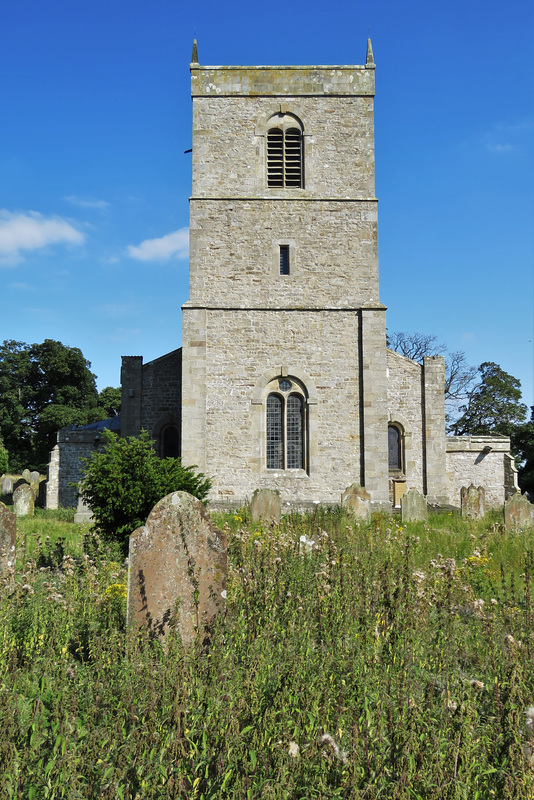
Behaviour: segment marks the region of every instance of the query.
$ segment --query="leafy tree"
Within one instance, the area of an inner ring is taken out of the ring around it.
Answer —
[[[0,476],[8,471],[9,460],[9,456],[8,452],[5,448],[1,439],[0,440]]]
[[[60,428],[72,423],[78,425],[104,418],[102,411],[98,409],[98,397],[94,375],[90,370],[90,364],[78,348],[69,347],[55,340],[47,339],[42,344],[28,344],[6,339],[0,347],[0,434],[10,455],[11,469],[36,468],[41,470],[45,467],[55,432]]]
[[[422,364],[425,356],[444,355],[446,374],[445,381],[445,397],[451,407],[453,403],[466,398],[469,389],[475,380],[477,369],[467,364],[465,354],[461,351],[449,352],[444,344],[439,342],[435,335],[416,333],[394,332],[388,338],[387,343],[390,348],[415,361]]]
[[[106,448],[100,452],[93,452],[90,458],[86,459],[83,478],[79,486],[80,494],[93,511],[98,530],[108,538],[122,543],[126,552],[127,538],[136,528],[144,524],[151,509],[161,498],[174,491],[187,491],[202,501],[206,500],[212,482],[201,473],[196,473],[194,467],[183,467],[179,459],[158,459],[145,430],[139,438],[131,437],[122,438],[107,429],[103,433]]]
[[[104,419],[120,415],[121,405],[121,388],[105,387],[98,395],[98,405],[102,410],[105,415]]]
[[[518,464],[518,479],[519,485],[522,491],[534,495],[534,406],[531,406],[531,420],[515,426],[511,434],[512,450],[516,456]]]
[[[461,416],[450,428],[455,435],[485,435],[499,433],[505,435],[511,435],[514,431],[516,426],[524,421],[526,417],[527,407],[521,402],[521,382],[503,370],[495,362],[484,362],[478,369],[480,376],[480,382],[468,393],[468,402],[460,407]]]

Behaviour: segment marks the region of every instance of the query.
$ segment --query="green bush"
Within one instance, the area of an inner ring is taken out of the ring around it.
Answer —
[[[157,457],[145,430],[138,439],[133,437],[122,438],[109,431],[104,431],[106,446],[103,452],[94,452],[90,458],[85,460],[84,476],[79,486],[81,496],[93,511],[97,529],[105,538],[121,542],[126,546],[127,537],[137,528],[145,523],[150,510],[162,498],[174,491],[186,491],[204,502],[212,482],[201,473],[195,473],[195,467],[184,467],[179,459]]]

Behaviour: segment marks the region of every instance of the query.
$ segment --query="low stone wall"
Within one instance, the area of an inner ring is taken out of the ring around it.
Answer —
[[[472,485],[485,487],[486,508],[501,508],[509,495],[517,489],[515,471],[510,462],[510,439],[503,436],[463,436],[461,437],[447,437],[446,447],[447,489],[450,504],[457,507],[461,507],[461,487]]]

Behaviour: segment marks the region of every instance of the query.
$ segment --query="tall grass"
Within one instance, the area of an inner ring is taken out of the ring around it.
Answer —
[[[534,722],[525,713],[534,703],[532,604],[533,532],[505,533],[496,518],[467,523],[454,515],[435,516],[426,523],[403,525],[396,519],[377,515],[369,525],[358,525],[340,509],[318,510],[314,514],[285,516],[280,525],[251,524],[245,512],[216,517],[230,538],[227,609],[213,630],[209,648],[199,642],[187,651],[170,635],[165,648],[125,629],[125,567],[90,530],[58,526],[54,535],[46,517],[25,520],[19,531],[19,563],[15,583],[5,582],[0,603],[0,761],[3,771],[1,798],[262,798],[403,798],[514,798],[531,798],[534,790],[530,748],[534,746]]]

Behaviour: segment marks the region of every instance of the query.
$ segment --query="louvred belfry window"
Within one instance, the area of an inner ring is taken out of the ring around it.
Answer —
[[[267,133],[267,181],[269,187],[303,187],[303,179],[302,136],[302,131],[295,127],[288,127],[282,122],[280,127],[271,127]]]

